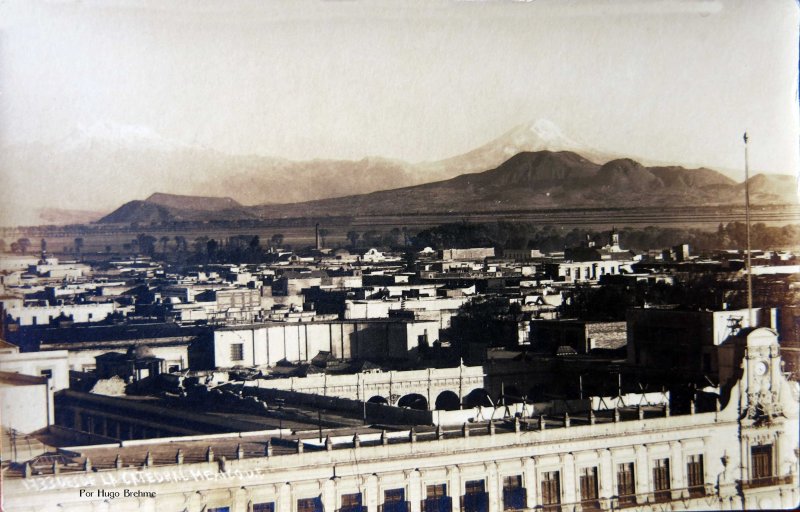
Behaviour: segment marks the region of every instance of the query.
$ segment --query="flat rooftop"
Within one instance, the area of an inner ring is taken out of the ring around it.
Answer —
[[[11,372],[4,372],[0,371],[0,386],[24,386],[46,384],[48,379],[45,377],[33,376]]]
[[[32,475],[54,475],[53,462],[58,463],[58,474],[84,474],[88,458],[93,471],[116,470],[118,464],[123,468],[139,469],[148,464],[152,466],[176,466],[179,451],[185,464],[209,461],[209,449],[215,461],[223,457],[227,460],[288,456],[304,452],[325,451],[329,441],[331,450],[354,449],[355,443],[354,436],[358,435],[360,446],[422,442],[478,436],[488,436],[498,434],[541,430],[543,424],[545,429],[567,428],[567,418],[552,416],[515,421],[510,419],[469,423],[461,427],[441,427],[425,426],[406,429],[376,425],[329,429],[315,429],[292,431],[286,428],[250,432],[128,441],[102,445],[65,447],[28,461]],[[588,413],[569,417],[570,426],[610,423],[614,421],[614,410],[595,411],[592,419]],[[646,419],[666,416],[663,406],[646,406],[641,408],[641,416]],[[640,414],[638,406],[618,409],[620,421],[638,420]],[[7,477],[16,478],[24,476],[25,465],[12,463],[5,472]]]

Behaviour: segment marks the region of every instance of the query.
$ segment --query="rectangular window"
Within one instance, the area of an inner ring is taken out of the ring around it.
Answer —
[[[231,361],[242,361],[244,358],[243,343],[231,344]]]
[[[489,505],[488,502],[488,495],[485,491],[485,480],[474,480],[465,482],[465,494],[462,499],[461,509],[465,512],[488,512]]]
[[[580,470],[580,482],[581,504],[583,509],[589,508],[594,509],[599,508],[598,497],[597,467],[588,467]]]
[[[227,507],[214,507],[206,508],[207,512],[228,512],[230,511],[230,507],[225,506]]]
[[[503,510],[520,510],[526,508],[527,502],[526,490],[522,485],[522,475],[504,476],[503,483]]]
[[[361,512],[362,497],[362,493],[352,493],[348,494],[343,494],[341,497],[341,501],[340,512]]]
[[[546,510],[551,511],[559,510],[560,498],[560,475],[559,471],[552,471],[542,473],[541,490],[541,494],[542,504]]]
[[[772,444],[768,445],[754,446],[751,449],[751,458],[752,462],[751,475],[751,479],[757,484],[759,480],[770,479],[773,475],[772,464]]]
[[[314,498],[306,498],[297,500],[297,512],[323,512],[321,498],[318,497]]]
[[[515,475],[511,476],[504,477],[503,482],[503,490],[511,490],[518,489],[522,487],[522,475]]]
[[[397,502],[401,502],[405,501],[405,491],[402,487],[397,489],[388,489],[384,491],[384,502],[386,503]]]
[[[702,453],[697,455],[692,455],[687,458],[687,481],[691,498],[692,497],[701,496],[705,494],[704,483],[704,476],[703,457]]]
[[[447,494],[447,488],[446,484],[426,485],[426,499],[423,500],[422,505],[422,512],[452,512],[452,499]]]
[[[253,504],[252,512],[275,512],[274,502],[267,502],[263,503],[257,503]]]
[[[426,497],[429,499],[442,497],[447,496],[446,488],[446,484],[435,484],[433,485],[428,485],[426,489]]]
[[[44,369],[40,371],[40,375],[50,379],[52,378],[52,369]]]
[[[384,504],[379,508],[379,512],[408,512],[409,508],[408,504],[405,500],[405,488],[398,488],[396,489],[388,489],[384,491]]]
[[[467,481],[465,484],[465,494],[469,495],[470,494],[477,494],[485,492],[485,480],[475,480],[473,481]]]
[[[668,501],[671,499],[670,487],[671,489],[670,479],[669,459],[656,459],[654,462],[653,472],[654,492],[655,499],[659,502]]]
[[[620,504],[622,505],[635,503],[635,487],[634,464],[633,462],[618,464],[617,469],[617,492]]]

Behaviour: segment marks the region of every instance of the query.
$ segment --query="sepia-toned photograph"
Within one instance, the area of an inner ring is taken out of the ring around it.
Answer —
[[[800,6],[793,0],[0,0],[0,512],[549,512],[710,510],[792,510],[800,507],[800,50]]]

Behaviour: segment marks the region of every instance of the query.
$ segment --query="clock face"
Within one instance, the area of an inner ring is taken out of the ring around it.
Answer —
[[[756,375],[761,376],[763,376],[767,371],[768,367],[766,363],[762,361],[756,363],[754,370]]]

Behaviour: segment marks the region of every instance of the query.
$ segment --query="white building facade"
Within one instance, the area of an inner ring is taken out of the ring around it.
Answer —
[[[747,337],[739,380],[724,393],[721,410],[674,416],[668,414],[627,420],[598,420],[577,424],[566,420],[558,427],[514,424],[496,429],[492,423],[421,434],[410,431],[318,438],[317,433],[267,432],[187,439],[149,440],[67,450],[73,466],[17,467],[5,475],[4,509],[13,512],[83,510],[101,511],[274,512],[427,512],[442,511],[497,512],[504,510],[614,510],[625,508],[643,510],[788,509],[800,504],[798,488],[798,387],[782,376],[775,332],[758,328]]]
[[[439,325],[438,321],[413,321],[403,320],[347,320],[304,322],[275,322],[217,329],[214,333],[214,367],[227,368],[239,365],[248,366],[272,366],[283,360],[291,362],[308,362],[320,352],[328,352],[336,359],[366,359],[405,358],[413,357],[420,342],[431,342],[439,338]]]

